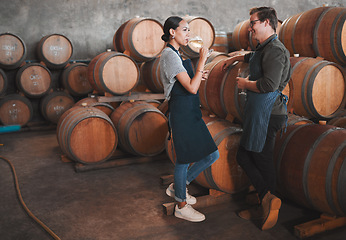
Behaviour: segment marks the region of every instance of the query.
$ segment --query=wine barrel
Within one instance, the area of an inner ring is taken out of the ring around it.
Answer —
[[[203,46],[209,48],[211,48],[214,42],[215,38],[215,31],[213,26],[211,22],[206,19],[202,17],[192,16],[184,16],[186,17],[182,17],[189,25],[189,26],[191,33],[195,35],[200,37],[203,41]],[[199,55],[199,49],[188,44],[187,46],[181,46],[181,48],[180,48],[184,54],[190,58],[198,57]]]
[[[88,65],[84,63],[73,63],[71,64],[66,66],[62,72],[61,77],[61,81],[64,87],[72,96],[76,96],[79,97],[87,95],[87,94],[92,92],[93,89],[88,80]]]
[[[238,50],[234,47],[232,39],[233,33],[234,32],[227,32],[227,38],[228,48],[229,52],[232,52]]]
[[[236,25],[232,33],[232,44],[234,49],[237,50],[242,50],[240,49],[248,50],[250,45],[249,40],[249,30],[248,32],[249,24],[249,20],[246,20],[242,21]]]
[[[8,85],[8,81],[7,77],[5,73],[1,68],[0,71],[0,96],[4,95],[6,92]]]
[[[72,55],[73,51],[73,47],[71,41],[67,37],[60,34],[53,34],[42,37],[37,47],[37,52],[39,59],[45,63],[48,68],[55,69],[63,69],[68,63]]]
[[[60,91],[56,91],[50,93],[43,97],[40,103],[40,109],[43,116],[46,120],[52,123],[57,124],[62,114],[74,105],[74,99],[68,94],[64,92]]]
[[[346,133],[346,129],[333,127],[328,125],[310,124],[304,125],[292,125],[287,127],[287,132],[283,134],[281,138],[276,138],[276,142],[274,152],[274,157],[277,170],[278,191],[287,198],[290,199],[300,205],[326,213],[339,216],[346,216],[346,197],[345,193],[346,185],[346,143],[345,139]]]
[[[340,116],[336,117],[332,119],[329,122],[328,120],[328,125],[331,125],[343,128],[346,128],[346,116]]]
[[[115,51],[122,52],[122,54],[126,50],[122,40],[122,35],[125,27],[128,23],[131,20],[129,20],[125,22],[118,28],[113,37],[113,46],[115,50]]]
[[[231,66],[224,72],[224,76],[223,85],[221,96],[222,100],[221,100],[224,110],[229,114],[238,120],[238,122],[242,122],[244,108],[245,104],[245,100],[246,96],[238,93],[242,92],[237,86],[236,78],[239,71],[246,76],[249,71],[249,64],[244,62],[240,62]]]
[[[284,44],[291,54],[300,54],[301,56],[312,57],[320,56],[328,60],[344,66],[346,65],[346,41],[344,36],[346,31],[345,25],[346,13],[346,8],[342,7],[319,7],[321,8],[316,8],[297,14],[286,19],[283,23],[280,31],[279,38]]]
[[[219,159],[197,176],[196,181],[198,184],[204,187],[228,193],[236,193],[246,189],[249,185],[249,180],[245,173],[236,161],[236,156],[239,145],[242,130],[239,126],[222,119],[215,117],[210,117],[204,116],[203,118],[218,148],[220,155]],[[176,157],[172,139],[166,142],[166,150],[170,159],[174,164],[176,161]]]
[[[114,48],[118,51],[123,52],[131,57],[137,61],[142,62],[148,61],[158,56],[165,47],[165,43],[161,39],[163,32],[163,27],[161,23],[154,19],[148,18],[136,17],[125,22],[116,32],[113,38],[113,42]]]
[[[85,103],[85,106],[94,107],[102,111],[108,116],[110,117],[110,116],[114,110],[114,108],[110,103],[104,102],[100,102],[96,101],[94,102],[87,100],[89,98],[86,98],[79,101],[79,102],[74,105],[77,106],[84,106]]]
[[[141,101],[135,102],[126,102],[118,107],[111,115],[111,119],[119,134],[119,146],[125,151],[138,156],[155,156],[162,152],[165,148],[165,140],[168,130],[167,118],[155,107],[148,103]]]
[[[296,114],[307,117],[307,118],[328,119],[332,118],[344,109],[346,100],[345,92],[346,86],[346,76],[344,70],[338,64],[320,59],[319,58],[292,57],[290,58],[293,68],[291,79],[293,82],[294,87],[293,102],[293,109]]]
[[[145,100],[145,102],[157,108],[161,105],[161,102],[158,100],[152,99],[150,100]]]
[[[229,58],[229,55],[228,57],[227,53],[215,51],[213,51],[207,59],[206,64],[214,61],[216,62],[224,59]]]
[[[255,40],[251,38],[251,43],[250,40],[250,32],[248,31],[250,22],[250,20],[248,19],[237,24],[232,34],[232,44],[234,49],[237,50],[242,50],[242,49],[246,50],[250,50],[250,49],[254,50],[257,44],[256,40]]]
[[[313,46],[316,56],[321,56],[326,59],[330,61],[335,62],[343,66],[346,66],[346,22],[345,24],[346,16],[346,7],[332,7],[325,10],[320,16],[315,26],[314,33],[313,42]]]
[[[230,57],[239,56],[243,56],[251,52],[252,51],[244,50],[238,50],[240,51],[235,51],[228,53],[229,58]]]
[[[25,126],[31,119],[33,115],[33,108],[31,102],[25,97],[18,94],[11,94],[4,97],[4,98],[0,100],[0,120],[3,125],[18,125]]]
[[[49,69],[43,65],[38,63],[28,63],[21,67],[18,71],[16,75],[16,84],[19,90],[23,92],[27,97],[32,98],[38,98],[43,96],[47,94],[51,90],[52,82],[51,73]]]
[[[160,64],[159,66],[160,57],[158,57],[150,61],[145,62],[141,65],[140,72],[140,76],[142,80],[151,92],[158,93],[162,93],[164,92],[164,88],[161,80],[160,73]]]
[[[288,112],[288,117],[287,124],[288,126],[293,125],[300,125],[309,124],[313,124],[313,121],[310,120],[306,118],[295,114],[289,113]],[[279,130],[278,134],[282,133]]]
[[[24,41],[18,36],[14,34],[10,33],[2,33],[4,34],[0,34],[0,67],[4,69],[15,69],[19,67],[24,61],[26,56],[26,47]]]
[[[169,101],[165,100],[157,107],[165,116],[166,116],[168,109]]]
[[[213,44],[211,48],[212,49],[215,51],[219,52],[228,53],[228,42],[227,33],[223,31],[216,31],[215,34],[215,39]]]
[[[205,65],[205,70],[209,70],[209,74],[206,80],[201,82],[199,89],[199,93],[200,101],[202,107],[209,111],[214,113],[216,115],[221,118],[225,118],[227,114],[226,110],[222,103],[222,96],[224,81],[224,77],[225,73],[222,69],[222,60],[217,61],[213,61]]]
[[[113,124],[110,119],[105,113],[98,109],[93,107],[88,107],[74,106],[62,114],[57,125],[57,136],[59,145],[63,153],[64,153],[72,160],[85,164],[93,164],[103,162],[109,159],[113,154],[117,146],[118,140],[117,132]]]
[[[96,92],[103,93],[107,92],[116,95],[123,95],[135,88],[138,83],[139,79],[139,69],[135,61],[130,57],[124,54],[117,52],[112,51],[108,51],[100,54],[91,60],[88,66],[88,78],[89,82]]]
[[[83,102],[84,103],[87,105],[91,105],[89,104],[98,102],[97,97],[94,95],[90,95],[89,97],[83,98],[76,102],[75,105],[76,106],[83,106]]]
[[[257,40],[255,40],[252,36],[252,32],[249,32],[250,24],[250,20],[248,19],[237,24],[232,34],[232,45],[235,51],[236,50],[243,50],[241,49],[248,50],[255,50],[258,44]],[[281,20],[278,20],[278,25],[276,31],[277,34],[279,34],[281,28],[282,22]]]

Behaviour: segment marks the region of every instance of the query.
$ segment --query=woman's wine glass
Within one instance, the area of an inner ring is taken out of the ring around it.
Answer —
[[[203,46],[203,40],[200,36],[193,33],[190,33],[190,36],[188,44],[193,51],[199,52],[200,48],[204,47]],[[210,55],[213,51],[213,49],[210,49],[208,53],[208,58]]]

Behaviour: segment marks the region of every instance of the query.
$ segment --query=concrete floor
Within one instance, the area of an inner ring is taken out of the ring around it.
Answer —
[[[44,131],[31,131],[0,134],[0,156],[7,158],[12,162],[16,170],[23,198],[28,208],[43,222],[63,240],[159,239],[231,239],[236,240],[259,239],[263,240],[276,239],[297,239],[294,234],[294,226],[319,217],[319,213],[300,207],[295,204],[284,199],[280,214],[278,223],[273,229],[266,231],[261,231],[253,222],[244,220],[236,216],[235,211],[244,208],[245,204],[240,194],[227,203],[198,209],[206,215],[206,220],[201,223],[192,223],[170,216],[165,215],[162,204],[172,200],[164,194],[166,186],[161,185],[160,177],[173,173],[173,165],[166,156],[160,160],[144,163],[84,172],[75,172],[74,163],[62,162],[61,157],[61,151],[57,142],[55,130],[51,129]],[[42,228],[28,216],[21,206],[16,195],[13,178],[9,165],[4,161],[0,159],[0,240],[37,240],[52,239]],[[310,237],[317,240],[328,239],[345,239],[346,233],[346,228],[344,227]],[[190,193],[196,196],[201,196],[209,191],[193,183],[190,188]]]

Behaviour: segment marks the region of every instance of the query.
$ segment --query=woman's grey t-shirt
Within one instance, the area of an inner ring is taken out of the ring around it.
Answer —
[[[187,72],[183,65],[179,55],[172,49],[168,47],[162,51],[159,63],[160,67],[160,75],[162,83],[164,87],[164,95],[166,99],[170,99],[170,94],[176,80],[175,77],[178,74],[182,72]]]

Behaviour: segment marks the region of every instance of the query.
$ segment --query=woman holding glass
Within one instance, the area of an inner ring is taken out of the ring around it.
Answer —
[[[203,120],[201,112],[198,91],[201,81],[207,77],[208,72],[203,70],[208,56],[208,49],[204,47],[200,47],[200,58],[196,70],[196,74],[194,74],[190,59],[183,60],[179,52],[180,46],[186,46],[189,42],[190,31],[188,23],[180,17],[172,16],[167,19],[164,24],[163,31],[162,40],[167,42],[167,46],[162,52],[160,59],[160,74],[164,89],[165,98],[169,101],[169,123],[171,130],[175,151],[177,156],[175,165],[174,176],[174,183],[170,184],[166,191],[167,195],[174,197],[178,203],[175,207],[175,216],[193,222],[199,222],[204,220],[205,216],[191,207],[196,203],[196,198],[188,194],[186,186],[190,184],[198,175],[218,159],[219,155],[218,149]]]

